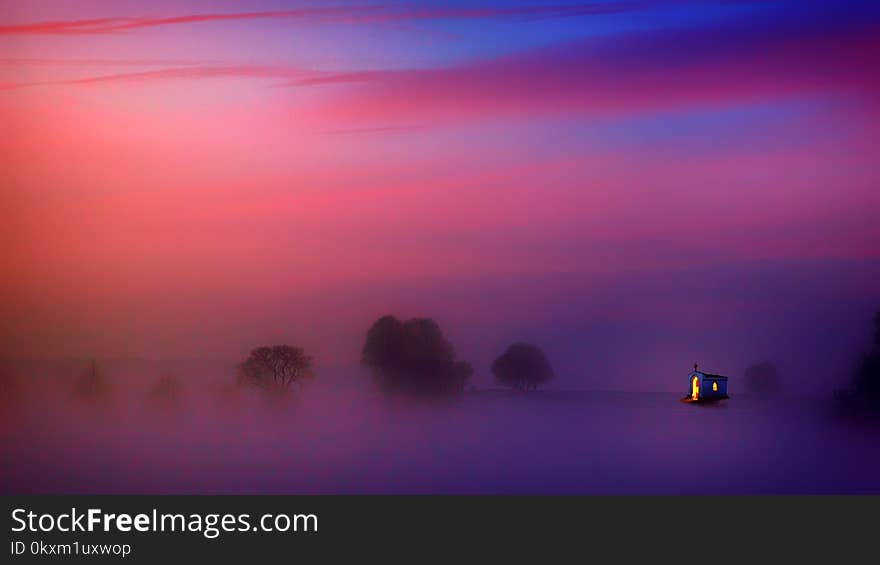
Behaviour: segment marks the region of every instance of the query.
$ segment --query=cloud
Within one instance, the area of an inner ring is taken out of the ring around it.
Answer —
[[[351,135],[362,134],[385,133],[407,133],[426,129],[421,125],[415,124],[413,125],[405,125],[381,127],[373,127],[357,128],[341,129],[317,131],[316,133],[327,135]]]
[[[875,101],[880,82],[874,70],[880,66],[880,22],[853,19],[831,23],[805,19],[798,21],[740,21],[725,26],[629,33],[588,39],[445,68],[324,74],[294,78],[292,86],[354,82],[344,94],[324,98],[315,111],[321,118],[359,124],[440,123],[500,116],[541,116],[551,114],[574,114],[607,116],[683,108],[710,107],[830,93],[862,93]]]
[[[208,13],[163,17],[116,17],[70,20],[47,21],[24,24],[0,25],[0,34],[42,34],[71,35],[113,33],[153,27],[225,21],[236,21],[278,19],[301,20],[312,22],[364,24],[390,22],[438,20],[460,20],[502,18],[561,18],[620,13],[634,10],[642,7],[642,2],[608,2],[583,3],[570,5],[531,5],[510,7],[450,8],[438,6],[417,7],[364,5],[337,7],[311,7],[294,10],[226,13]]]
[[[78,67],[149,67],[160,66],[164,67],[175,66],[192,66],[199,65],[220,64],[219,61],[187,59],[163,59],[159,58],[153,59],[141,58],[133,59],[97,58],[49,58],[27,57],[7,57],[0,59],[0,66],[34,66],[61,67],[65,66]]]
[[[39,84],[92,85],[123,82],[234,77],[275,80],[290,87],[334,86],[314,101],[306,113],[316,131],[364,131],[418,124],[422,126],[483,118],[559,115],[613,116],[698,107],[712,107],[838,92],[867,94],[875,102],[880,80],[873,71],[880,65],[879,18],[855,12],[829,19],[810,13],[795,17],[736,20],[725,25],[624,33],[587,39],[441,68],[390,70],[327,71],[283,66],[240,64],[198,64],[89,76]],[[485,14],[472,10],[460,10],[453,13]],[[1,88],[14,88],[27,85],[6,84]],[[440,11],[435,8],[427,12],[439,17]]]
[[[130,83],[175,80],[187,80],[229,78],[278,79],[282,81],[278,86],[315,86],[369,81],[387,73],[383,71],[345,72],[322,71],[281,65],[237,64],[201,64],[193,62],[188,64],[182,62],[178,66],[160,69],[92,75],[68,79],[33,82],[0,83],[0,90],[44,86],[60,85],[81,86],[120,83]],[[120,66],[153,66],[145,63],[129,62],[122,60],[114,64]],[[109,61],[105,61],[97,66],[115,66]],[[45,64],[53,64],[50,59]]]
[[[101,75],[56,82],[56,84],[83,85],[105,83],[146,81],[150,80],[177,79],[220,78],[229,77],[265,78],[284,78],[289,79],[298,77],[303,78],[312,75],[311,71],[291,67],[277,66],[245,65],[220,65],[216,66],[196,66],[173,68],[136,72]]]
[[[334,74],[288,66],[241,64],[225,65],[221,64],[201,65],[194,63],[188,66],[184,66],[129,72],[102,74],[61,80],[34,82],[8,83],[0,83],[0,89],[8,89],[55,85],[82,86],[123,83],[133,83],[172,80],[187,80],[229,78],[274,79],[284,80],[283,85],[298,83],[305,85],[314,84],[322,84],[322,81],[333,82],[341,82],[342,78],[336,78]],[[353,76],[350,81],[359,80]]]
[[[834,12],[832,17],[811,5],[796,14],[774,12],[710,26],[631,32],[589,38],[441,68],[343,70],[333,71],[269,65],[201,63],[34,83],[0,85],[3,90],[39,84],[92,85],[127,82],[234,77],[277,80],[280,84],[294,88],[332,86],[299,115],[317,131],[365,131],[500,117],[567,115],[610,117],[660,111],[723,106],[833,93],[860,94],[876,107],[879,82],[874,71],[880,64],[880,19],[875,9]],[[311,8],[296,11],[198,15],[159,19],[121,18],[44,23],[47,28],[107,32],[149,26],[226,19],[282,17],[325,18],[342,21],[512,16],[525,17],[572,16],[609,7],[606,2],[562,7],[531,6],[510,8],[470,9],[375,7]],[[613,4],[618,9],[634,9],[638,4]]]

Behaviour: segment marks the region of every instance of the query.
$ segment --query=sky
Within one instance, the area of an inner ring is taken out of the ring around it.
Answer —
[[[19,358],[116,357],[237,359],[256,344],[290,342],[304,345],[327,371],[355,367],[366,328],[381,314],[434,317],[475,370],[475,384],[489,385],[488,363],[513,340],[539,343],[556,366],[559,387],[678,390],[695,360],[708,370],[739,377],[751,361],[775,360],[792,390],[825,390],[850,370],[853,358],[869,342],[870,315],[880,307],[880,172],[876,167],[880,98],[880,10],[868,2],[750,1],[436,2],[346,2],[106,0],[54,2],[0,2],[0,211],[0,339],[0,356]]]

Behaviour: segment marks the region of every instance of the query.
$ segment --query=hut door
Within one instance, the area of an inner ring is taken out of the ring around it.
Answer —
[[[699,390],[698,377],[694,376],[692,380],[692,395],[691,395],[693,400],[697,400],[699,397]]]

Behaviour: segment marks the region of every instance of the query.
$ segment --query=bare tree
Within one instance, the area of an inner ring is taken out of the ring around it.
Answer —
[[[17,407],[22,404],[24,390],[23,383],[17,372],[14,371],[5,364],[0,364],[0,421]]]
[[[306,355],[303,348],[287,345],[277,345],[272,347],[264,346],[253,349],[249,356],[240,366],[240,378],[243,382],[254,385],[267,390],[286,390],[294,382],[301,383],[312,376],[312,358]]]
[[[87,402],[95,403],[105,401],[110,397],[113,388],[111,383],[103,371],[100,370],[96,361],[92,360],[89,365],[77,378],[74,382],[72,392],[74,397]]]
[[[155,381],[150,388],[148,398],[154,406],[162,408],[168,408],[179,405],[185,392],[185,388],[182,380],[176,374],[166,374]]]

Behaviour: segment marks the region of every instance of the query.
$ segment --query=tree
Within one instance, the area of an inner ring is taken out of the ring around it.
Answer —
[[[379,318],[368,331],[362,353],[361,364],[372,371],[374,380],[379,388],[385,391],[425,395],[447,395],[461,392],[473,371],[470,364],[455,359],[454,349],[434,320],[427,318],[415,318],[403,322],[390,315]]]
[[[874,345],[873,350],[863,355],[858,365],[854,381],[854,392],[857,397],[874,409],[880,411],[880,310],[873,316],[874,330]]]
[[[21,383],[16,372],[6,368],[5,364],[0,364],[0,401],[4,401],[8,399],[17,397],[21,387]]]
[[[495,377],[497,382],[505,386],[521,390],[534,390],[540,384],[554,377],[554,372],[544,352],[538,346],[522,343],[516,343],[509,346],[507,350],[492,363],[491,370]]]
[[[149,392],[149,399],[151,403],[160,408],[170,408],[178,405],[183,397],[185,387],[181,379],[177,376],[173,374],[167,374],[157,379],[152,385]]]
[[[751,365],[745,370],[745,379],[748,390],[755,393],[766,394],[778,393],[780,389],[779,376],[779,371],[773,362],[769,361],[763,361],[763,362]]]
[[[112,392],[112,386],[109,380],[99,368],[95,360],[92,360],[88,368],[80,374],[73,384],[73,396],[91,403],[107,400],[110,396]]]
[[[303,348],[287,345],[277,345],[270,347],[264,346],[253,349],[248,357],[240,366],[240,378],[242,382],[254,385],[269,391],[286,391],[293,382],[301,383],[312,376],[312,358],[306,355]]]
[[[874,343],[875,349],[880,348],[880,311],[875,313],[873,318],[874,328],[874,333],[873,335],[874,339]]]
[[[23,382],[17,373],[3,363],[0,366],[0,423],[2,423],[3,419],[17,408],[21,407],[24,394]]]

